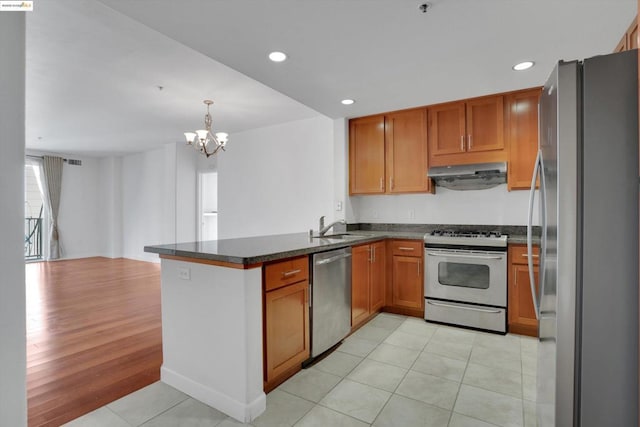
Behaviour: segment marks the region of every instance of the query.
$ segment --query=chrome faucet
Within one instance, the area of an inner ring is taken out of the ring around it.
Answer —
[[[334,225],[339,224],[346,224],[345,220],[338,220],[331,223],[325,226],[324,222],[325,218],[325,216],[321,216],[319,222],[319,228],[318,235],[320,236],[324,236],[328,230],[332,228]]]

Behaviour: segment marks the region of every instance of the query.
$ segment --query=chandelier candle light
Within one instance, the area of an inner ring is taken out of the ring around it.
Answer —
[[[202,101],[207,105],[207,112],[205,116],[205,129],[192,132],[186,132],[184,133],[187,143],[197,149],[208,158],[209,157],[215,154],[221,149],[226,152],[225,147],[228,140],[228,134],[224,132],[218,132],[214,134],[211,133],[212,118],[208,108],[214,103],[211,99]]]

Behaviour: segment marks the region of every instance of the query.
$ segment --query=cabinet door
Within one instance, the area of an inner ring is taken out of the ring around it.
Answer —
[[[392,303],[394,306],[420,309],[423,303],[423,293],[424,295],[422,275],[423,273],[422,257],[393,256]]]
[[[625,51],[627,50],[627,34],[625,33],[622,37],[614,50],[615,53]]]
[[[350,194],[373,194],[385,192],[384,180],[385,174],[385,154],[384,115],[351,120],[349,128],[349,146]]]
[[[508,316],[509,332],[517,333],[534,336],[538,335],[538,323],[536,319],[530,287],[529,269],[527,265],[517,264],[511,264],[510,279],[511,288],[509,289]],[[538,272],[538,267],[534,265],[534,276],[537,290]]]
[[[465,152],[465,102],[455,102],[435,106],[428,108],[429,134],[429,155],[433,157],[442,155],[462,153]]]
[[[635,22],[633,22],[627,34],[627,46],[628,50],[637,49],[638,47],[639,40],[638,39],[638,24],[636,20]]]
[[[503,100],[503,96],[493,96],[474,99],[467,101],[466,106],[466,128],[467,132],[466,141],[467,152],[478,152],[504,149],[504,121]]]
[[[309,310],[308,306],[309,296],[308,282],[304,281],[265,293],[265,313],[266,379],[267,383],[279,375],[295,366],[300,364],[309,357],[310,351],[309,328]]]
[[[369,277],[371,249],[370,245],[357,246],[352,248],[352,327],[356,326],[366,319],[369,314]]]
[[[385,117],[385,130],[387,149],[386,154],[388,183],[387,193],[427,192],[430,188],[430,181],[427,176],[427,134],[426,109],[417,109],[390,114]]]
[[[531,184],[531,179],[538,148],[538,103],[541,91],[537,89],[529,91],[510,94],[506,98],[506,116],[507,122],[506,129],[509,148],[508,184],[508,190],[529,189]]]
[[[382,241],[371,244],[371,251],[370,286],[370,300],[369,313],[373,313],[382,308],[385,304],[385,299],[386,259],[385,242]]]

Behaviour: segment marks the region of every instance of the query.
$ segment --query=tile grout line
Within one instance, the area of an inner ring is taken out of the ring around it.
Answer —
[[[463,373],[460,379],[460,381],[454,402],[452,408],[449,420],[447,424],[448,426],[451,422],[451,420],[455,411],[456,404],[458,400],[461,389],[470,361],[471,356],[476,339],[476,337],[474,337],[471,350],[466,361],[465,368]]]
[[[123,421],[128,425],[132,427],[136,427],[131,424],[117,413],[115,411],[108,407],[108,404],[103,406],[105,408],[110,412]],[[85,416],[89,414],[85,414],[82,416],[78,418],[80,418]],[[78,419],[77,417],[76,419]]]
[[[147,419],[141,423],[133,427],[138,427],[143,426],[143,425],[165,413],[186,401],[189,399],[194,399],[188,395],[185,394],[186,398],[178,402],[170,407],[155,415],[150,418]]]

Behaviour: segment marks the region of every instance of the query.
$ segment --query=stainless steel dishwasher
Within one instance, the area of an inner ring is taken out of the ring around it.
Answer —
[[[311,342],[311,357],[314,358],[336,345],[350,332],[351,326],[351,247],[314,254],[312,258],[312,285],[311,324],[312,329]]]

